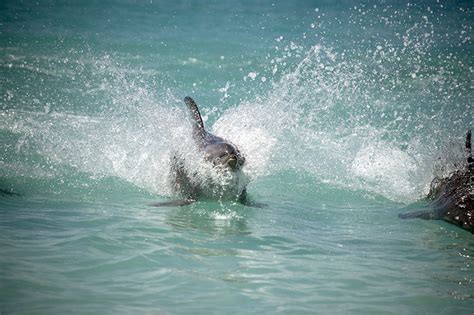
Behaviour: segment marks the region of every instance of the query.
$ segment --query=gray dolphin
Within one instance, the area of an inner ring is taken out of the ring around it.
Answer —
[[[431,210],[425,210],[409,213],[399,214],[399,218],[406,219],[416,218],[425,219],[442,219],[448,222],[461,227],[469,231],[474,234],[474,160],[472,156],[471,141],[471,131],[469,130],[466,137],[465,149],[467,157],[467,164],[460,169],[454,172],[447,177],[440,180],[436,179],[433,180],[430,191],[427,197],[430,202],[428,206]]]
[[[234,144],[205,130],[203,121],[197,105],[191,97],[185,97],[184,101],[190,111],[192,120],[193,128],[192,135],[198,151],[207,167],[211,171],[225,179],[224,181],[217,181],[208,174],[200,173],[199,170],[191,169],[187,166],[185,158],[178,154],[173,155],[171,159],[170,182],[173,192],[184,199],[153,204],[153,206],[180,206],[187,205],[200,198],[222,200],[235,200],[247,205],[247,197],[246,188],[247,180],[243,173],[242,168],[245,164],[245,157]]]
[[[239,170],[245,162],[245,159],[236,146],[227,140],[209,133],[205,130],[203,121],[197,105],[192,98],[188,96],[189,97],[185,97],[184,101],[192,115],[193,121],[193,137],[199,148],[204,154],[206,159],[217,166],[224,166],[233,171]]]

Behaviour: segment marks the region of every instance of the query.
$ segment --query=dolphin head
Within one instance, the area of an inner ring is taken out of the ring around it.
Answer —
[[[212,162],[215,166],[227,168],[233,171],[235,171],[241,168],[245,162],[245,158],[240,152],[235,145],[224,141],[220,141],[207,145],[204,149],[206,157],[206,160]]]

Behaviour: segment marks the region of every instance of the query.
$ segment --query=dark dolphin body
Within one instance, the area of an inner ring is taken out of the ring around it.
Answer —
[[[469,231],[474,234],[474,160],[472,156],[471,143],[471,131],[467,132],[466,143],[467,165],[451,174],[446,178],[440,180],[436,179],[432,182],[430,191],[427,197],[430,201],[429,206],[432,210],[428,211],[421,211],[403,214],[399,214],[399,217],[403,219],[415,218],[428,219],[441,219],[461,227]]]
[[[159,203],[153,206],[181,206],[189,204],[199,198],[224,199],[236,200],[242,203],[246,204],[246,196],[245,181],[240,179],[243,177],[242,168],[245,162],[245,158],[234,144],[205,130],[203,121],[197,105],[191,97],[186,97],[184,101],[191,113],[193,126],[193,138],[197,146],[199,152],[203,157],[206,164],[216,172],[225,173],[231,181],[224,183],[214,182],[205,175],[196,173],[196,170],[191,170],[186,167],[184,159],[176,153],[171,160],[170,180],[172,188],[175,194],[183,198],[182,200]]]

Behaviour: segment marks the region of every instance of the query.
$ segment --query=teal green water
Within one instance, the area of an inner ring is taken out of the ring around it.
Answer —
[[[474,238],[470,233],[441,221],[399,220],[396,214],[426,205],[423,199],[434,176],[446,174],[462,162],[464,132],[473,126],[474,109],[473,6],[469,1],[374,2],[286,1],[215,1],[211,2],[91,1],[81,5],[58,1],[3,1],[0,5],[1,72],[0,127],[0,314],[255,314],[471,314],[474,307]],[[198,102],[208,129],[235,142],[247,158],[248,191],[251,201],[267,205],[258,209],[230,202],[202,201],[181,208],[149,207],[151,203],[173,199],[167,179],[170,153],[192,145],[189,123],[182,99],[188,94]]]

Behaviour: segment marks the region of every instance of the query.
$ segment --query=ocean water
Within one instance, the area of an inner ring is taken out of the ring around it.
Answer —
[[[3,1],[0,5],[0,140],[0,314],[459,314],[472,314],[474,307],[474,235],[442,221],[398,220],[398,213],[426,206],[425,196],[434,177],[448,173],[463,163],[463,144],[466,131],[474,126],[474,51],[473,40],[474,4],[470,1],[89,1],[79,4],[66,1]],[[250,181],[247,189],[251,200],[264,205],[261,209],[227,201],[199,201],[188,206],[153,208],[150,204],[173,199],[168,181],[169,159],[174,150],[187,150],[192,144],[190,122],[182,99],[189,95],[197,101],[209,130],[236,143],[247,159],[244,170]]]

